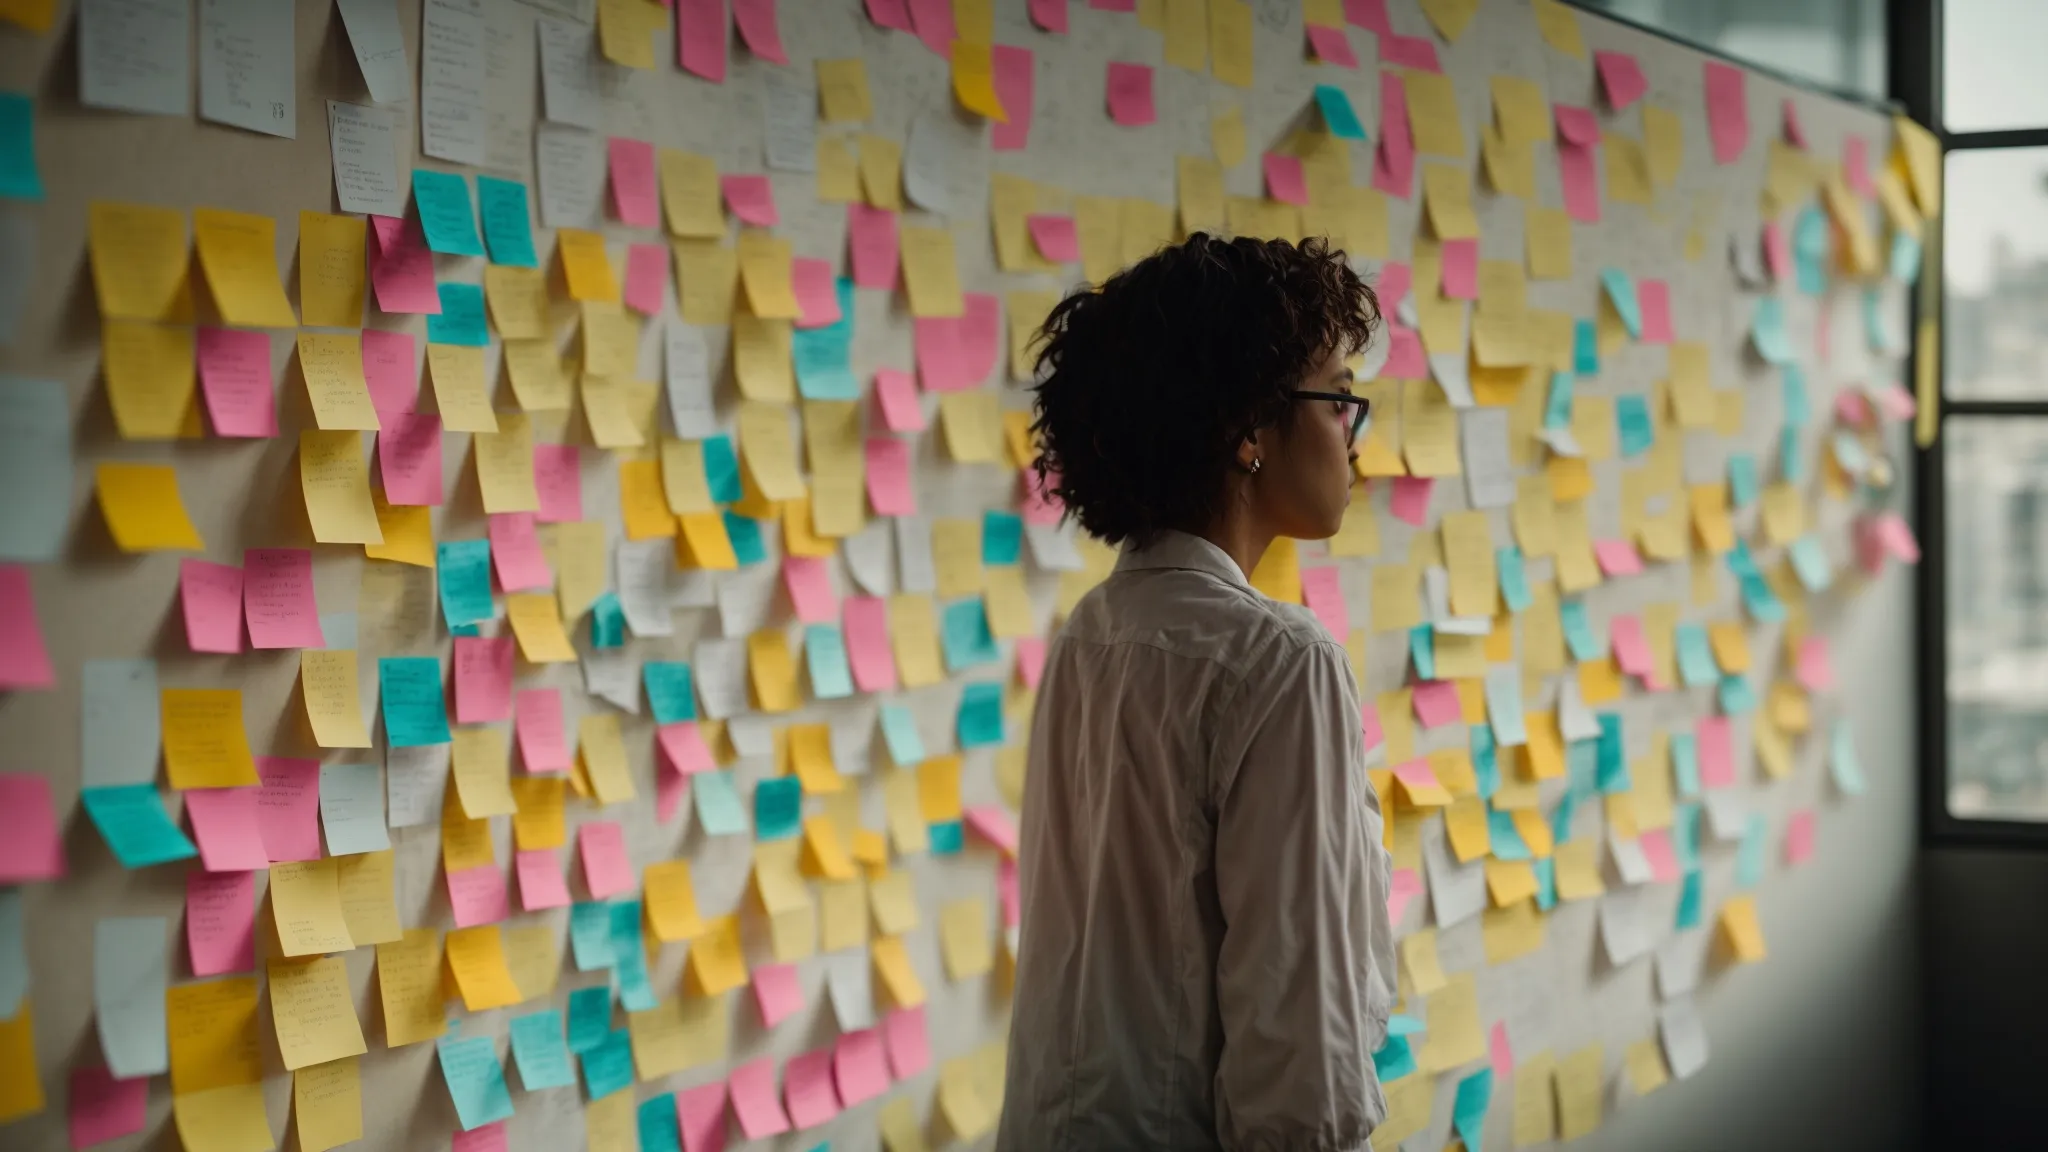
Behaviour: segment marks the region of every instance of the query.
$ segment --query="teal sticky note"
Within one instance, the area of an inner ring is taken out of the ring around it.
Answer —
[[[598,596],[591,606],[590,615],[591,640],[593,648],[609,650],[624,647],[626,627],[621,603],[615,592],[608,590]]]
[[[1600,278],[1608,298],[1631,338],[1642,339],[1642,318],[1635,285],[1628,273],[1620,269],[1610,267],[1601,269]]]
[[[569,994],[568,1038],[567,1044],[570,1051],[581,1054],[601,1046],[610,1034],[612,1014],[611,991],[608,985],[576,989]]]
[[[1713,657],[1706,629],[1698,624],[1680,624],[1675,631],[1675,642],[1677,662],[1682,683],[1689,688],[1715,684],[1719,678],[1719,672]]]
[[[663,1093],[638,1103],[636,1115],[637,1140],[639,1152],[681,1152],[680,1118],[673,1093]]]
[[[1739,578],[1760,576],[1760,571],[1757,567],[1745,541],[1738,538],[1727,555],[1726,563],[1729,570]]]
[[[482,634],[480,624],[452,624],[448,626],[451,637],[481,638]]]
[[[1000,661],[1001,654],[989,626],[982,600],[977,598],[948,603],[943,609],[941,636],[948,672],[958,672],[970,667]]]
[[[1560,798],[1557,808],[1553,810],[1551,825],[1554,842],[1560,844],[1569,841],[1571,837],[1572,822],[1577,802],[1577,792],[1568,790]]]
[[[379,660],[379,684],[382,714],[389,744],[395,747],[412,747],[450,743],[452,739],[447,718],[440,663],[435,657],[386,657]]]
[[[1669,750],[1675,781],[1680,794],[1686,796],[1698,796],[1701,790],[1699,762],[1695,736],[1689,732],[1672,732],[1669,737]]]
[[[1416,1071],[1417,1064],[1406,1036],[1390,1034],[1382,1047],[1373,1056],[1377,1078],[1383,1084],[1392,1083]]]
[[[1671,840],[1677,862],[1681,867],[1689,870],[1701,867],[1702,863],[1699,844],[1699,830],[1703,809],[1699,803],[1682,803],[1673,808],[1673,821],[1671,829]]]
[[[1543,429],[1550,431],[1570,429],[1572,420],[1574,389],[1573,377],[1570,373],[1553,372],[1547,392],[1543,420]]]
[[[813,697],[820,699],[839,699],[853,695],[855,688],[851,675],[849,659],[842,630],[838,624],[821,623],[806,626],[804,644]]]
[[[441,307],[440,314],[428,314],[428,342],[463,346],[486,347],[489,342],[483,291],[480,284],[442,283],[437,286]]]
[[[551,1009],[511,1019],[509,1023],[510,1042],[522,1085],[527,1091],[574,1085],[575,1076],[564,1039],[563,1021],[559,1011]]]
[[[1492,727],[1486,724],[1474,724],[1468,729],[1476,783],[1480,797],[1489,800],[1499,790],[1500,778],[1496,743]]]
[[[1597,768],[1597,790],[1603,794],[1611,794],[1628,791],[1631,785],[1626,763],[1622,717],[1618,713],[1604,712],[1597,715],[1600,731],[1596,744]]]
[[[708,487],[714,502],[724,504],[736,502],[744,498],[738,460],[732,440],[727,435],[715,435],[702,440],[702,451]]]
[[[1824,591],[1832,582],[1832,567],[1818,538],[1810,534],[1794,540],[1787,550],[1795,571],[1803,587],[1812,592]]]
[[[459,1039],[444,1038],[437,1041],[439,1063],[462,1128],[468,1130],[512,1117],[513,1106],[493,1039],[479,1036]]]
[[[1919,274],[1922,257],[1921,242],[1904,232],[1895,232],[1888,262],[1888,271],[1891,278],[1910,284],[1916,280]]]
[[[958,734],[960,746],[967,749],[1002,745],[1005,738],[1002,708],[1003,686],[1002,682],[976,682],[965,685],[958,715]]]
[[[1496,563],[1499,585],[1503,599],[1511,613],[1518,613],[1529,607],[1533,601],[1531,590],[1527,581],[1524,560],[1519,548],[1511,545],[1496,549]]]
[[[587,1097],[593,1101],[631,1087],[635,1078],[629,1032],[625,1029],[615,1029],[608,1032],[601,1043],[579,1054]],[[670,1099],[669,1112],[674,1115],[673,1103]]]
[[[1389,1016],[1387,1031],[1388,1036],[1410,1036],[1427,1030],[1424,1021],[1416,1017],[1398,1013]]]
[[[1764,623],[1782,622],[1786,616],[1785,606],[1765,580],[1758,576],[1744,576],[1739,581],[1739,589],[1746,610],[1753,620]]]
[[[1830,773],[1838,789],[1846,795],[1859,796],[1865,791],[1864,776],[1848,722],[1845,718],[1839,718],[1834,723],[1830,734],[1829,755]]]
[[[415,168],[412,181],[415,200],[428,248],[440,254],[482,257],[486,254],[477,230],[467,181],[460,175]]]
[[[1754,693],[1745,677],[1738,675],[1728,675],[1721,678],[1717,691],[1721,711],[1728,715],[1743,715],[1755,710],[1756,704]]]
[[[34,145],[34,101],[29,95],[16,92],[0,92],[0,198],[41,202],[45,194]]]
[[[1511,812],[1488,810],[1489,832],[1492,854],[1503,861],[1519,861],[1532,859],[1533,855],[1516,826]]]
[[[754,819],[757,839],[776,840],[794,837],[800,831],[802,815],[802,791],[800,778],[793,775],[764,779],[757,783],[754,799]]]
[[[899,704],[883,704],[880,710],[880,720],[886,744],[892,761],[899,767],[910,767],[926,759],[926,753],[913,715],[907,707]]]
[[[80,795],[87,812],[112,854],[126,868],[132,869],[196,857],[196,847],[170,817],[154,783],[85,788]]]
[[[1797,428],[1788,426],[1780,430],[1779,449],[1779,469],[1782,479],[1790,483],[1803,483],[1806,477]]]
[[[1597,328],[1595,321],[1588,319],[1575,320],[1573,348],[1573,370],[1575,375],[1583,377],[1597,375],[1600,370],[1600,359],[1598,347]]]
[[[1810,205],[1796,217],[1791,239],[1794,259],[1795,277],[1799,292],[1806,295],[1817,296],[1826,292],[1828,256],[1830,241],[1830,224],[1824,211],[1817,205]]]
[[[691,790],[700,824],[709,835],[744,834],[748,829],[746,814],[727,771],[700,772],[691,777]]]
[[[649,981],[642,915],[642,903],[637,900],[610,903],[610,931],[614,958],[613,973],[619,992],[621,1006],[630,1012],[651,1010],[657,1006],[659,999]]]
[[[454,540],[438,542],[436,548],[439,595],[446,621],[450,626],[475,623],[490,619],[493,614],[490,586],[490,548],[488,540]]]
[[[1599,778],[1600,760],[1597,738],[1566,743],[1566,760],[1568,787],[1573,793],[1590,794],[1596,791]]]
[[[1615,407],[1619,449],[1624,458],[1634,458],[1649,450],[1654,445],[1654,431],[1647,398],[1636,393],[1615,397]]]
[[[765,561],[767,557],[761,522],[727,510],[722,513],[725,526],[738,563],[742,565],[753,565]]]
[[[493,263],[535,269],[539,264],[532,236],[532,223],[527,189],[523,183],[478,174],[476,181],[484,236]]]
[[[1757,300],[1751,323],[1751,337],[1757,352],[1766,361],[1775,365],[1789,365],[1795,357],[1782,304],[1775,296],[1764,296]]]
[[[579,972],[611,968],[615,962],[611,932],[611,915],[608,904],[601,902],[579,902],[572,905],[570,923],[570,937],[573,955]]]
[[[1684,874],[1675,920],[1675,928],[1680,931],[1700,926],[1703,898],[1703,872],[1694,868]]]
[[[16,1013],[30,985],[30,974],[26,952],[22,889],[17,886],[0,887],[0,1013]]]
[[[687,663],[678,661],[648,661],[642,666],[643,681],[652,713],[657,724],[669,724],[695,720],[697,715],[691,666]]]
[[[1781,404],[1784,423],[1793,426],[1802,426],[1809,422],[1811,416],[1809,400],[1802,369],[1797,363],[1783,365],[1781,372]]]
[[[1433,633],[1429,625],[1423,624],[1412,627],[1409,633],[1409,646],[1411,659],[1417,680],[1434,680]]]
[[[796,327],[793,334],[792,353],[799,392],[803,398],[813,400],[857,400],[860,396],[860,386],[851,366],[851,349],[854,333],[854,297],[852,281],[841,277],[834,285],[841,319],[831,324],[813,328]]]
[[[1768,852],[1768,824],[1763,813],[1751,813],[1738,851],[1735,882],[1738,888],[1754,888],[1762,878]]]
[[[1316,85],[1314,92],[1315,99],[1327,127],[1332,134],[1340,138],[1354,140],[1366,140],[1367,135],[1346,93],[1336,85]]]
[[[983,533],[983,563],[990,565],[1014,565],[1019,562],[1022,540],[1023,521],[1018,513],[990,509],[984,514]]]
[[[1467,1149],[1483,1148],[1484,1125],[1492,1089],[1492,1068],[1482,1068],[1459,1081],[1454,1100],[1453,1115],[1454,1126]]]
[[[1583,601],[1572,599],[1560,601],[1560,621],[1573,660],[1581,662],[1598,658],[1604,652],[1604,647],[1590,626]]]
[[[1533,868],[1538,884],[1538,889],[1536,897],[1539,909],[1547,912],[1555,906],[1556,900],[1554,858],[1545,857],[1533,861]]]
[[[1757,501],[1759,490],[1758,474],[1754,457],[1747,453],[1732,453],[1728,460],[1730,502],[1735,509],[1746,508]]]
[[[928,838],[931,852],[935,855],[952,855],[961,853],[964,848],[964,827],[961,821],[943,821],[928,825]]]

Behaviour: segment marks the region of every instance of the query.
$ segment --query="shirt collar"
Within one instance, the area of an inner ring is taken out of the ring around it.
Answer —
[[[1205,573],[1231,585],[1249,590],[1251,586],[1245,575],[1227,553],[1206,539],[1174,530],[1166,530],[1158,533],[1149,544],[1141,548],[1129,541],[1123,545],[1116,566],[1116,571],[1135,571],[1159,569],[1185,569]]]

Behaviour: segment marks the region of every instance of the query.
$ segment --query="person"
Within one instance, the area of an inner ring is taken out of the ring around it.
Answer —
[[[1325,241],[1227,240],[1199,233],[1056,305],[1043,328],[1034,401],[1040,480],[1089,534],[1122,548],[1112,575],[1081,599],[1050,648],[1031,733],[1022,817],[1020,950],[997,1149],[1012,1152],[1141,1148],[1362,1150],[1386,1110],[1373,1065],[1395,997],[1388,863],[1377,799],[1366,773],[1359,696],[1345,648],[1308,610],[1261,596],[1247,578],[1276,538],[1327,539],[1342,523],[1366,400],[1354,395],[1346,359],[1364,349],[1380,316],[1374,294]]]

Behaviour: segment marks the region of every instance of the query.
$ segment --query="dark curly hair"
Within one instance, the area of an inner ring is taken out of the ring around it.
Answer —
[[[1363,350],[1380,318],[1377,297],[1336,251],[1319,237],[1295,244],[1283,240],[1223,239],[1199,232],[1110,277],[1098,289],[1077,291],[1055,306],[1039,332],[1034,432],[1040,443],[1037,474],[1089,534],[1113,545],[1131,539],[1142,545],[1162,530],[1201,531],[1218,515],[1239,443],[1256,429],[1280,425],[1294,409],[1286,396],[1333,348],[1346,357]]]

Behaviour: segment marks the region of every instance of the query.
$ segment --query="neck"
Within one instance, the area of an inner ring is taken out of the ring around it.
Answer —
[[[1198,534],[1204,539],[1222,549],[1237,565],[1248,580],[1276,535],[1271,529],[1257,522],[1241,504],[1233,502],[1231,508],[1206,530]]]

